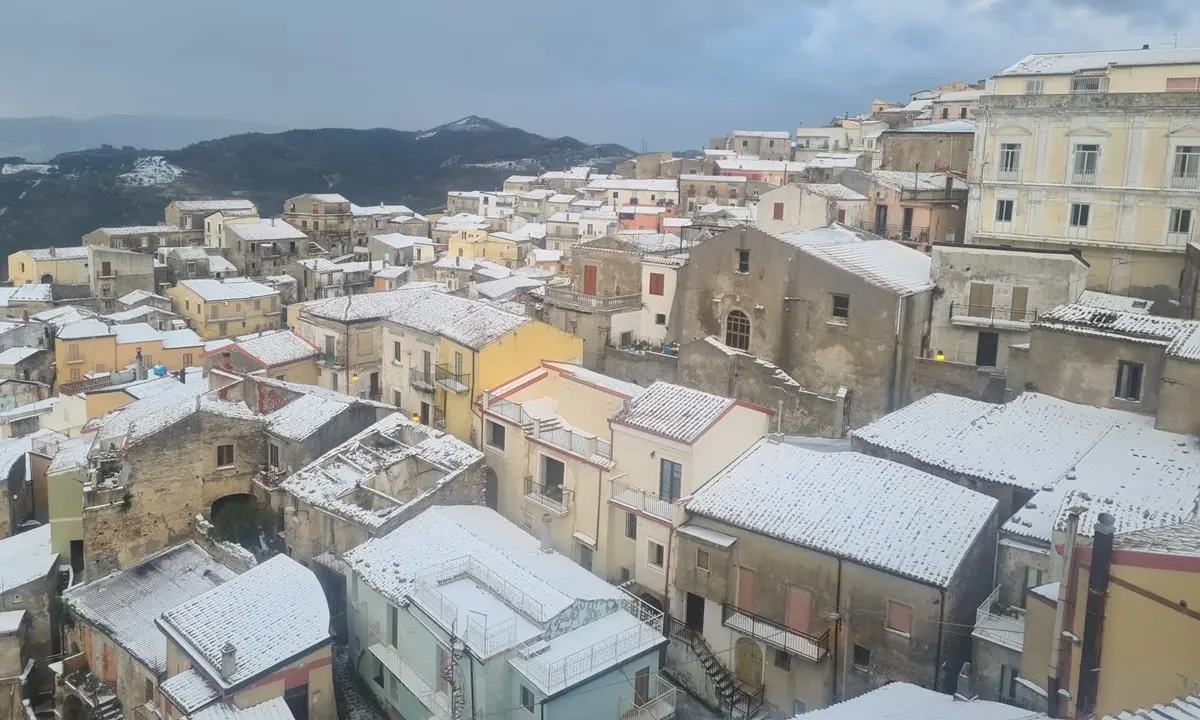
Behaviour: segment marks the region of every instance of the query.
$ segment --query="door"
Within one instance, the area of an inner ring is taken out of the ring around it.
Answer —
[[[432,365],[431,352],[428,350],[422,350],[422,375],[426,383],[432,383],[431,375],[432,373]]]
[[[420,423],[423,425],[430,425],[430,414],[431,408],[429,403],[423,401],[420,405]]]
[[[648,667],[637,670],[635,677],[635,705],[640,707],[646,704],[650,699],[650,671]]]
[[[875,211],[875,234],[883,236],[886,235],[887,229],[887,219],[888,209],[886,205],[877,205]]]
[[[584,279],[583,294],[590,296],[596,295],[597,287],[597,267],[592,265],[586,265],[584,268]]]
[[[788,586],[788,592],[786,614],[786,624],[791,629],[804,634],[809,633],[813,601],[811,591],[805,588],[793,586]]]
[[[980,332],[978,336],[976,356],[976,360],[975,364],[979,367],[996,367],[999,339],[998,333],[990,332]]]
[[[740,683],[751,689],[757,689],[762,685],[763,665],[763,654],[756,641],[742,636],[735,644],[735,673]]]
[[[687,592],[685,600],[685,624],[687,627],[697,631],[703,631],[705,601],[703,597]]]
[[[905,239],[910,239],[912,234],[913,222],[913,208],[903,208],[902,233],[902,237]]]
[[[381,393],[379,372],[372,372],[370,375],[370,397],[373,399],[380,397]]]
[[[737,593],[737,603],[738,607],[749,612],[754,612],[754,594],[755,572],[747,568],[739,566],[738,570]]]

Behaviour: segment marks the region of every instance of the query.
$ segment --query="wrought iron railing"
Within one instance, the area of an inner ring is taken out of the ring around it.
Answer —
[[[722,625],[745,635],[758,639],[791,654],[817,663],[828,654],[829,630],[819,635],[813,635],[790,628],[775,621],[730,604],[722,604]]]
[[[666,622],[668,635],[681,641],[692,648],[693,652],[701,659],[705,672],[718,688],[725,688],[723,697],[733,717],[753,718],[762,707],[766,686],[761,684],[758,688],[746,689],[735,679],[727,667],[712,649],[700,630],[689,626],[676,617],[667,617]]]
[[[984,305],[956,303],[951,302],[949,314],[951,319],[960,318],[975,318],[980,320],[1012,322],[1017,323],[1031,323],[1037,318],[1037,310],[1025,309],[992,305]]]
[[[470,389],[471,381],[471,374],[463,372],[445,363],[435,365],[435,379],[437,383],[447,390],[457,393],[465,392]]]
[[[913,226],[897,225],[864,221],[859,225],[862,229],[885,238],[899,241],[930,242],[930,228],[922,226]]]
[[[661,498],[657,493],[647,491],[628,485],[617,480],[612,480],[612,502],[637,510],[661,519],[669,523],[675,519],[675,504],[669,500]]]
[[[544,485],[536,482],[533,476],[525,476],[525,497],[537,503],[548,510],[560,515],[569,512],[573,499],[573,491],[564,487],[560,484]]]
[[[645,686],[640,685],[640,678],[634,677],[634,697],[622,699],[621,720],[668,720],[675,716],[677,689],[658,674],[652,674],[645,681]]]

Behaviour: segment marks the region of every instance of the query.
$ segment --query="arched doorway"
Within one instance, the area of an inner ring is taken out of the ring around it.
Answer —
[[[274,530],[268,526],[269,515],[260,512],[255,497],[250,494],[231,494],[219,498],[212,503],[209,516],[213,527],[213,533],[218,539],[232,541],[248,548],[253,548],[259,546],[259,540],[264,531]]]
[[[62,716],[63,720],[85,720],[87,714],[86,709],[79,697],[69,692],[64,695],[63,702]]]
[[[763,656],[762,651],[757,642],[749,638],[742,637],[735,642],[735,670],[737,678],[741,683],[750,688],[757,688],[762,685],[763,671]]]
[[[491,467],[486,467],[484,474],[484,480],[485,484],[484,491],[484,497],[486,506],[493,510],[498,510],[498,477],[496,472]]]
[[[51,274],[47,273],[42,276],[40,280],[41,284],[52,284],[54,280]]]

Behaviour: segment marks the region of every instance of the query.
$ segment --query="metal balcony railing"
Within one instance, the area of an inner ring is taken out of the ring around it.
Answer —
[[[427,392],[433,392],[434,388],[434,374],[428,371],[420,368],[410,368],[409,372],[410,384],[414,389]]]
[[[1078,185],[1095,185],[1097,177],[1095,170],[1073,170],[1071,174],[1071,184]]]
[[[669,523],[673,522],[675,515],[675,504],[668,500],[662,499],[658,494],[639,489],[616,480],[612,480],[612,490],[611,501],[626,507],[651,515]]]
[[[726,627],[769,644],[790,654],[816,662],[821,661],[828,653],[829,631],[816,636],[792,629],[775,621],[729,604],[722,604],[722,624]]]
[[[677,689],[657,673],[649,676],[644,687],[639,684],[639,678],[634,677],[634,697],[622,699],[620,720],[668,720],[675,716]]]
[[[569,289],[556,287],[546,289],[546,301],[555,306],[587,312],[616,312],[636,310],[641,308],[641,293],[613,296],[605,296],[589,295]]]
[[[976,305],[951,302],[949,313],[951,322],[976,325],[982,322],[992,325],[996,322],[1029,324],[1037,317],[1037,309],[1033,310],[991,305]]]
[[[544,485],[537,482],[533,476],[525,476],[525,497],[553,513],[560,515],[566,514],[569,510],[573,500],[573,491],[565,488],[559,484]]]
[[[1185,173],[1181,174],[1173,174],[1170,178],[1169,186],[1173,189],[1200,189],[1200,174],[1190,173]]]
[[[978,608],[976,625],[972,633],[973,637],[985,640],[1019,652],[1022,651],[1025,626],[1025,610],[999,602],[1000,587],[998,585]]]
[[[482,399],[483,409],[496,414],[520,425],[525,435],[554,446],[578,456],[589,459],[597,456],[606,460],[612,460],[612,447],[610,441],[580,431],[563,424],[560,419],[550,420],[536,418],[523,409],[520,404],[500,398],[496,398],[486,391]]]
[[[1003,182],[1017,182],[1020,178],[1020,172],[1019,168],[1006,169],[999,169],[996,174],[996,180]]]
[[[442,363],[435,366],[435,379],[438,385],[452,392],[459,393],[467,392],[470,388],[471,380],[471,374],[463,372],[459,369],[454,368],[448,364]]]
[[[930,228],[922,226],[911,226],[882,224],[869,221],[865,221],[860,224],[861,229],[891,240],[924,243],[930,241]]]

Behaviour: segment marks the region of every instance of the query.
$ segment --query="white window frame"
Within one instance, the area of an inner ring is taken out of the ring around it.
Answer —
[[[1085,239],[1087,236],[1092,214],[1092,204],[1084,202],[1070,202],[1068,205],[1068,222],[1066,230],[1067,237],[1078,239]],[[1086,207],[1086,211],[1076,213],[1075,207]],[[1079,219],[1085,220],[1082,224],[1076,224]]]
[[[1167,187],[1174,189],[1184,189],[1193,190],[1200,189],[1200,138],[1180,138],[1171,142],[1167,165]],[[1180,156],[1185,157],[1183,173],[1177,173]],[[1192,151],[1185,153],[1179,152],[1186,148]]]
[[[1195,221],[1195,211],[1191,208],[1181,208],[1176,207],[1168,209],[1167,218],[1167,230],[1166,241],[1169,246],[1184,246],[1189,242]]]
[[[996,176],[997,181],[1008,182],[1020,181],[1021,172],[1021,162],[1024,148],[1021,142],[1005,142],[1001,141],[997,155]],[[1011,157],[1014,161],[1011,168],[1005,168],[1005,162],[1006,156]]]
[[[1103,153],[1103,146],[1100,140],[1085,138],[1072,142],[1067,179],[1068,184],[1092,186],[1097,185],[1102,171],[1101,164],[1101,157]],[[1089,164],[1080,160],[1091,156],[1091,170],[1080,169],[1081,164],[1085,165]],[[1085,150],[1080,148],[1095,148]]]

